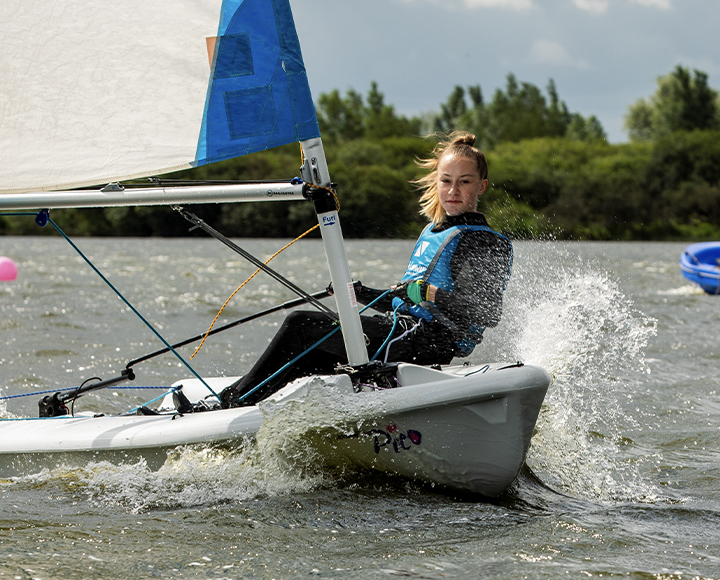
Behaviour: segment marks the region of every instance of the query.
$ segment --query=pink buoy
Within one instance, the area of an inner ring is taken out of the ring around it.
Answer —
[[[17,278],[18,271],[16,266],[14,262],[9,258],[0,255],[0,281],[11,281]]]

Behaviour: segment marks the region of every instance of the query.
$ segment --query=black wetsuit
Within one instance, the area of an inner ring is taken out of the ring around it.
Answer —
[[[445,317],[445,321],[420,319],[410,315],[399,315],[391,342],[376,358],[387,362],[409,362],[422,365],[447,364],[459,353],[458,342],[469,327],[495,327],[499,321],[502,309],[502,298],[512,261],[512,247],[509,240],[491,231],[469,230],[462,233],[449,265],[454,287],[452,291],[437,290],[434,304]],[[259,389],[239,402],[240,398],[335,328],[330,318],[319,311],[294,311],[288,315],[268,347],[249,372],[241,380],[222,391],[223,407],[255,404],[294,379],[314,374],[334,374],[336,365],[348,363],[341,332],[337,332]],[[391,297],[385,296],[371,307],[384,314],[361,317],[369,355],[373,357],[387,339],[393,326]],[[473,212],[449,217],[432,231],[439,231],[458,225],[488,225],[482,213]],[[385,291],[361,286],[355,289],[358,301],[368,305]]]

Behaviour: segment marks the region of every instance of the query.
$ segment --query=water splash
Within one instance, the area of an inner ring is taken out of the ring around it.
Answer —
[[[608,274],[568,253],[563,255],[558,252],[550,257],[538,254],[522,275],[526,282],[514,298],[510,315],[515,341],[507,339],[521,361],[543,367],[551,374],[553,380],[540,415],[527,461],[529,466],[549,485],[570,494],[601,501],[651,501],[660,494],[640,473],[638,461],[628,453],[633,444],[626,434],[637,427],[637,421],[622,407],[622,401],[640,385],[649,372],[643,354],[649,338],[655,334],[656,322],[637,310]],[[536,279],[537,272],[542,272],[542,279]]]
[[[278,405],[271,400],[261,404],[263,423],[257,434],[257,451],[264,465],[272,464],[275,469],[293,471],[310,482],[327,483],[339,474],[325,469],[326,462],[317,449],[324,446],[316,444],[328,436],[332,438],[347,425],[357,426],[366,418],[371,421],[385,408],[374,399],[369,400],[364,397],[352,396],[353,388],[349,378],[345,375],[330,377],[317,377],[299,380],[301,396],[294,400]],[[347,434],[355,432],[351,428]]]
[[[61,488],[63,492],[82,497],[96,505],[115,506],[130,512],[139,513],[157,509],[170,509],[246,501],[255,498],[308,492],[333,483],[342,472],[328,469],[307,439],[323,429],[334,428],[352,414],[362,413],[365,403],[358,401],[348,403],[347,392],[352,389],[348,377],[328,377],[327,380],[316,378],[302,381],[302,397],[280,406],[270,401],[260,404],[264,415],[262,427],[256,435],[230,447],[187,446],[173,450],[159,470],[153,471],[144,460],[120,465],[105,461],[93,461],[80,468],[59,467],[28,476],[12,478],[13,484],[21,488]]]
[[[680,287],[662,291],[658,291],[658,295],[679,296],[691,296],[695,295],[700,296],[704,295],[705,293],[699,286],[693,285],[685,285]]]
[[[9,411],[7,407],[8,400],[1,397],[5,397],[5,391],[0,387],[0,419],[14,419],[18,416]]]
[[[56,467],[31,475],[11,478],[4,482],[16,489],[36,489],[59,490],[52,493],[69,501],[85,500],[93,505],[116,507],[131,513],[142,513],[157,509],[173,509],[241,502],[256,498],[311,491],[323,480],[309,477],[294,470],[280,469],[281,463],[263,458],[254,441],[246,441],[244,445],[234,448],[192,446],[176,449],[169,453],[167,461],[159,470],[153,471],[143,459],[135,463],[119,464],[103,461],[93,461],[82,467]]]

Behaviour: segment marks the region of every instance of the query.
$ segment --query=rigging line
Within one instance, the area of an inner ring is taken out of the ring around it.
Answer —
[[[227,299],[218,312],[203,337],[202,340],[190,357],[191,360],[201,349],[223,311],[232,298],[248,283],[263,269],[261,268],[257,268],[254,273],[249,276]],[[278,255],[293,244],[307,235],[319,227],[318,223],[283,247],[264,262],[265,266]]]
[[[284,309],[288,309],[305,303],[304,298],[297,298],[256,313],[247,316],[214,329],[208,333],[208,336],[216,334],[261,317]],[[163,348],[138,358],[134,359],[127,363],[126,368],[130,368],[139,363],[168,352],[168,348]],[[177,343],[173,345],[173,348],[178,348],[202,339],[205,334],[200,334]],[[312,295],[318,298],[324,298],[330,295],[325,291],[321,291]]]
[[[60,415],[52,417],[4,417],[0,418],[0,422],[21,421],[33,421],[56,420],[63,420],[76,419],[76,417],[72,417],[69,415]]]
[[[201,180],[197,179],[168,179],[160,177],[150,177],[145,180],[133,180],[123,181],[123,184],[132,184],[137,183],[141,185],[145,184],[149,188],[168,185],[172,186],[195,185],[215,185],[260,184],[293,183],[294,179],[300,178],[288,179],[244,180],[215,180],[207,179]]]
[[[397,305],[393,311],[393,323],[390,331],[387,336],[385,340],[377,351],[374,355],[371,360],[376,360],[382,351],[390,342],[394,332],[397,325],[398,319],[397,310],[405,303]],[[387,351],[386,353],[385,360],[382,362],[387,362]]]
[[[308,353],[325,341],[338,331],[340,330],[340,326],[338,326],[320,339],[272,374],[252,389],[238,398],[238,402],[242,401],[262,387],[275,377],[293,365]]]
[[[268,274],[286,287],[305,299],[334,321],[338,320],[338,315],[325,305],[305,291],[284,277],[236,244],[192,213],[178,206],[173,207],[186,219],[213,237],[218,240]]]
[[[137,410],[144,406],[147,406],[177,391],[177,388],[171,388],[166,392],[158,396],[147,402],[143,405],[135,407],[124,413],[120,416],[130,415],[134,414]],[[220,400],[220,398],[214,393],[212,394]]]
[[[66,387],[68,388],[55,389],[51,390],[39,391],[34,391],[34,392],[11,395],[0,397],[0,400],[7,400],[40,395],[53,393],[73,390],[77,390],[78,387]]]
[[[342,327],[338,326],[283,366],[257,385],[252,389],[238,398],[238,403],[244,400],[249,396],[265,385],[275,377],[294,364],[303,357],[337,332]],[[388,294],[391,290],[388,290],[376,298],[362,309],[360,311],[361,313],[370,308],[377,302]]]
[[[385,351],[383,362],[386,363],[389,356],[390,349],[394,343],[404,338],[409,334],[414,332],[418,329],[420,324],[420,320],[417,320],[411,327],[406,330],[400,335],[393,339],[389,341]]]
[[[153,326],[150,322],[145,319],[142,315],[112,284],[84,254],[54,221],[48,217],[48,220],[58,232],[76,251],[84,260],[118,296],[177,358],[214,396],[218,396],[214,391],[198,373],[194,369],[164,338]]]
[[[26,397],[32,397],[45,394],[52,394],[61,392],[77,390],[79,387],[69,387],[65,388],[55,389],[50,390],[38,391],[13,395],[4,396],[0,397],[0,400],[7,400]],[[167,386],[112,386],[107,388],[110,390],[148,390],[167,389]]]

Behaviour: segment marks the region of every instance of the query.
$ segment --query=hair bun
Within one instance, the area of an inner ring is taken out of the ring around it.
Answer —
[[[470,132],[464,131],[457,131],[450,134],[451,139],[450,141],[452,145],[463,145],[474,146],[476,141],[476,136]]]

